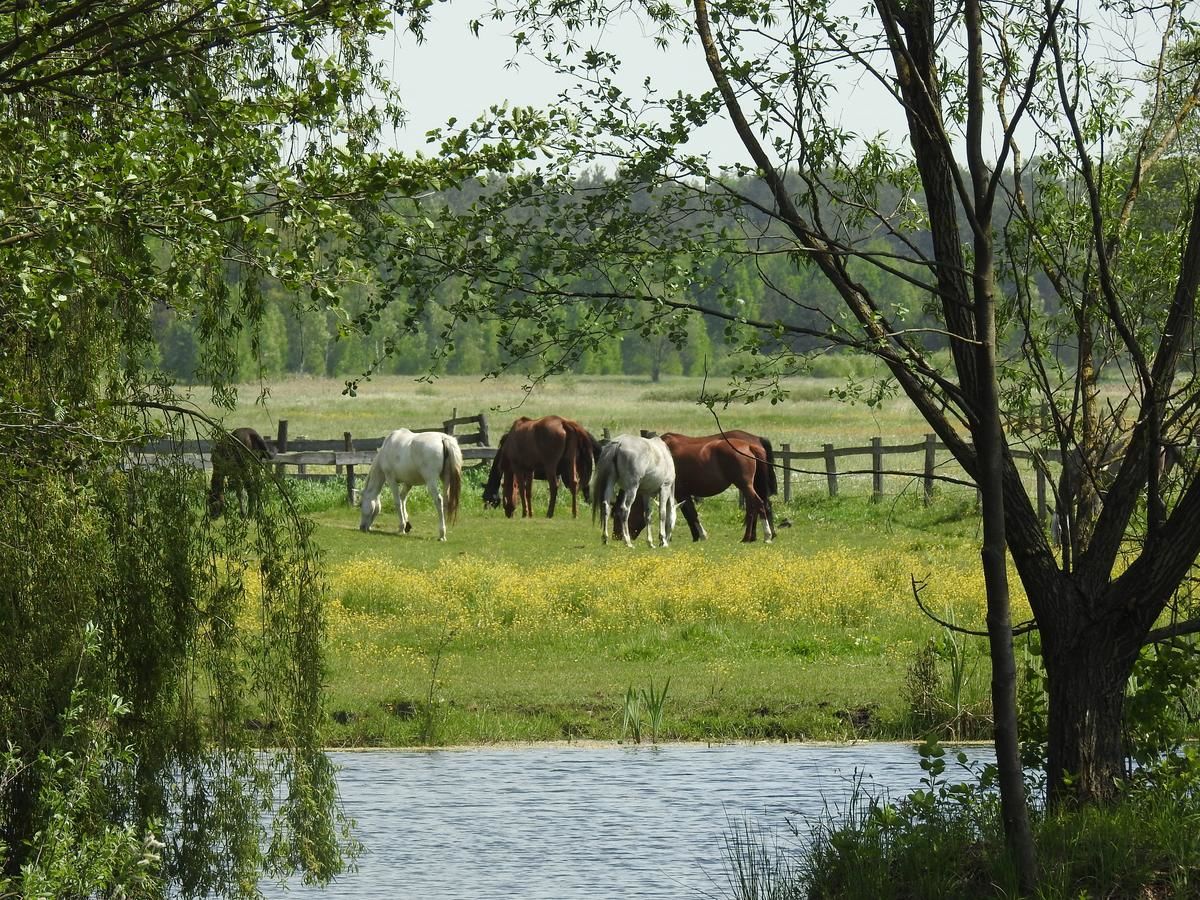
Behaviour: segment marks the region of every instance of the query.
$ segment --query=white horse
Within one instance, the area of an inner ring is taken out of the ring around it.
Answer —
[[[636,435],[623,434],[617,437],[603,448],[594,472],[591,488],[593,499],[599,501],[602,521],[602,542],[607,544],[609,512],[619,492],[620,496],[615,513],[626,546],[633,547],[629,531],[629,513],[636,499],[644,502],[645,522],[651,523],[651,500],[657,492],[659,503],[659,533],[661,546],[667,547],[675,524],[676,512],[674,493],[675,469],[673,458],[663,440],[657,437],[647,439]],[[647,527],[646,531],[650,547],[655,546],[651,530]]]
[[[455,520],[461,491],[463,458],[455,437],[437,432],[414,433],[405,427],[392,432],[387,436],[376,455],[362,493],[360,530],[368,532],[381,507],[379,496],[385,483],[390,484],[398,513],[401,535],[411,530],[406,507],[407,495],[413,486],[423,483],[427,487],[439,517],[439,541],[446,541],[446,520]],[[446,487],[445,498],[438,487],[439,476]]]

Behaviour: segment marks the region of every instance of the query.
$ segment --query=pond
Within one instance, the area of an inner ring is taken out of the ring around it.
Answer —
[[[923,774],[915,746],[908,744],[765,744],[628,746],[569,745],[429,751],[334,752],[343,803],[365,848],[356,869],[322,890],[293,883],[286,890],[264,884],[268,898],[419,898],[423,900],[568,900],[616,897],[666,899],[729,896],[723,841],[735,824],[792,842],[788,821],[802,828],[805,820],[844,803],[859,779],[868,792],[898,797],[918,786]],[[991,759],[991,747],[966,748],[972,760]],[[969,776],[950,760],[946,776],[962,781]]]

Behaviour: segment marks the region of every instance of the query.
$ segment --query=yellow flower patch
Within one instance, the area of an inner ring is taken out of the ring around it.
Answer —
[[[378,646],[390,635],[421,633],[427,637],[450,633],[478,638],[615,633],[652,625],[683,626],[694,624],[775,624],[788,627],[841,627],[853,629],[922,619],[914,602],[911,578],[926,584],[921,599],[940,616],[951,610],[956,622],[980,628],[984,620],[984,585],[977,561],[926,550],[920,553],[900,549],[866,555],[848,550],[833,550],[808,555],[757,553],[732,569],[730,559],[710,560],[698,554],[644,554],[614,556],[612,560],[527,567],[474,558],[447,560],[433,570],[402,568],[382,558],[364,557],[331,568],[332,603],[329,613],[331,636],[342,645],[350,637]],[[1028,617],[1028,607],[1013,575],[1014,619]]]

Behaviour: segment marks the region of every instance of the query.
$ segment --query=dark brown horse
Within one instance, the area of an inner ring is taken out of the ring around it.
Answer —
[[[769,442],[747,432],[730,431],[723,434],[694,437],[669,432],[661,436],[671,453],[676,467],[675,496],[696,542],[707,537],[696,508],[695,498],[714,496],[734,485],[743,498],[746,513],[743,542],[757,541],[757,523],[760,517],[764,523],[765,541],[773,540],[775,530],[770,499],[776,484]],[[645,524],[635,505],[630,521],[630,530],[636,536]]]
[[[532,483],[535,478],[547,480],[551,489],[547,517],[553,517],[560,478],[571,493],[573,518],[578,512],[578,492],[581,488],[586,502],[590,502],[589,485],[595,460],[599,452],[598,442],[583,426],[572,420],[553,415],[538,419],[518,418],[500,441],[483,494],[484,505],[492,507],[503,505],[507,516],[513,516],[519,494],[523,517],[532,515]]]
[[[251,511],[258,510],[261,473],[257,468],[259,461],[273,458],[275,453],[257,431],[248,427],[241,427],[220,436],[214,444],[211,453],[212,475],[208,499],[209,514],[216,518],[223,513],[226,483],[235,491],[242,515],[246,514],[246,500],[248,496]]]

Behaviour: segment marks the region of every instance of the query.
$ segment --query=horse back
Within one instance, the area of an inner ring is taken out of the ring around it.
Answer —
[[[675,496],[681,500],[694,496],[703,497],[716,496],[732,486],[742,489],[753,484],[758,460],[751,443],[727,434],[698,437],[670,434],[662,436],[674,460],[676,477]]]

